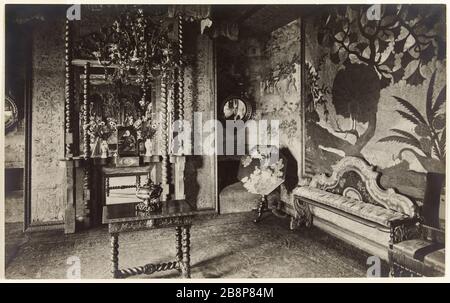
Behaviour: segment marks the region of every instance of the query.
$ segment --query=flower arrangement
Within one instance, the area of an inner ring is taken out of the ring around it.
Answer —
[[[125,118],[125,126],[133,126],[136,130],[138,138],[144,140],[148,139],[152,139],[156,133],[157,127],[155,116],[152,112],[151,104],[148,103],[143,100],[142,99],[139,103],[138,117],[136,119],[131,115]]]
[[[142,117],[135,121],[133,125],[137,131],[138,137],[138,139],[142,139],[144,140],[153,138],[157,130],[157,127],[155,123],[152,123],[152,120],[145,117]]]
[[[265,161],[261,158],[260,161],[261,165],[259,167],[255,167],[255,169],[250,175],[245,177],[241,179],[243,185],[250,193],[266,195],[268,194],[281,184],[284,180],[284,174],[283,170],[284,166],[283,161],[281,158],[278,161],[270,165],[264,165]],[[251,157],[249,156],[243,161],[243,165],[249,165],[249,159],[251,162]]]
[[[170,71],[178,65],[180,61],[176,40],[171,37],[172,31],[170,23],[165,22],[162,18],[153,15],[141,8],[127,10],[122,14],[109,26],[102,28],[99,32],[95,32],[83,38],[80,46],[78,52],[86,57],[96,59],[99,63],[105,67],[105,75],[107,75],[106,68],[114,65],[118,67],[112,77],[126,83],[130,80],[128,76],[135,75],[137,83],[142,83],[148,79],[152,79],[162,70],[166,70]]]
[[[87,131],[92,140],[95,140],[95,138],[99,138],[103,140],[108,140],[111,135],[116,132],[117,128],[117,124],[114,118],[106,118],[106,122],[102,117],[96,117],[92,117],[91,120],[88,125]]]
[[[113,62],[119,65],[121,70],[127,71],[132,68],[136,69],[137,75],[141,75],[149,79],[153,78],[153,71],[158,70],[171,68],[177,62],[176,58],[177,54],[175,42],[169,38],[169,28],[160,20],[155,20],[150,16],[145,13],[143,9],[139,9],[135,11],[128,11],[117,19],[112,26],[113,31],[118,38],[110,56]]]

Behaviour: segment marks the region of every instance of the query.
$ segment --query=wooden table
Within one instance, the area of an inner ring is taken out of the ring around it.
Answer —
[[[190,229],[193,217],[204,212],[200,210],[195,210],[186,200],[171,200],[163,202],[162,210],[156,213],[148,214],[136,211],[136,207],[137,203],[133,203],[109,205],[103,206],[103,223],[108,224],[111,241],[111,271],[113,278],[125,278],[131,276],[142,274],[151,274],[155,272],[176,269],[180,271],[183,278],[190,278]],[[175,228],[176,239],[175,243],[176,247],[176,260],[171,262],[156,264],[147,264],[135,267],[123,269],[119,269],[118,254],[119,256],[119,246],[118,237],[120,233],[141,230],[157,229],[158,228]]]

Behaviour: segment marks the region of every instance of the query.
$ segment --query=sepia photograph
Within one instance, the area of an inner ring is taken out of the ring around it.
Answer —
[[[181,279],[207,281],[211,279],[267,279],[284,280],[356,278],[359,282],[381,277],[392,283],[399,280],[415,281],[431,277],[445,278],[446,174],[446,5],[405,3],[326,4],[303,3],[281,4],[151,4],[70,4],[66,1],[56,4],[4,4],[4,141],[4,278],[8,280],[54,280]],[[206,292],[196,294],[205,300],[218,294]],[[179,294],[184,298],[196,295],[185,288]],[[271,297],[268,289],[261,290],[261,297]]]

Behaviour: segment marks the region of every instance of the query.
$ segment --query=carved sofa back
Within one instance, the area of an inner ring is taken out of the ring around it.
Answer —
[[[336,164],[332,166],[333,172],[331,176],[323,174],[318,174],[313,177],[309,185],[311,187],[321,189],[329,192],[376,205],[398,212],[404,213],[410,217],[415,217],[417,214],[417,206],[408,198],[395,192],[392,188],[386,189],[382,189],[378,184],[379,173],[375,171],[375,167],[371,166],[363,159],[356,157],[345,157]]]

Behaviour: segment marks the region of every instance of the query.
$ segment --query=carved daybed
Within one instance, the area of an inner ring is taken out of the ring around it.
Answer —
[[[310,182],[297,187],[293,190],[292,201],[294,211],[291,226],[304,224],[308,227],[313,224],[331,234],[371,254],[388,261],[388,245],[393,242],[398,242],[414,236],[419,219],[416,205],[408,198],[397,193],[392,188],[385,190],[380,188],[377,183],[379,175],[374,168],[360,158],[354,157],[345,157],[332,167],[333,171],[332,175],[319,174],[313,177]]]

